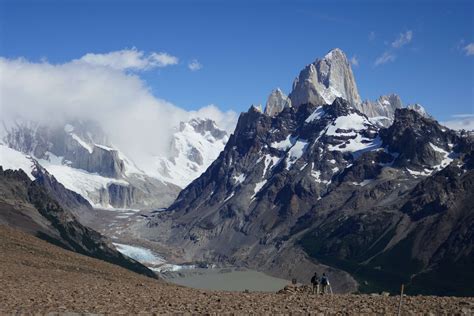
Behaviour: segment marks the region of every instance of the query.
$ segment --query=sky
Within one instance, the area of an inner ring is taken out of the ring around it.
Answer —
[[[350,59],[361,98],[374,100],[382,94],[397,93],[405,104],[420,103],[439,121],[463,119],[474,115],[474,1],[257,1],[113,1],[109,0],[87,1],[62,0],[50,1],[0,0],[0,55],[5,63],[21,60],[26,65],[36,64],[46,66],[76,65],[105,66],[137,80],[140,87],[156,98],[186,111],[197,111],[212,104],[225,113],[230,114],[246,111],[252,104],[264,104],[271,90],[278,87],[288,94],[294,79],[304,66],[323,56],[332,48],[341,48]]]

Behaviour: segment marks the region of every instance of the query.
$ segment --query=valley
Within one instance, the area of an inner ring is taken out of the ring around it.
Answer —
[[[62,249],[32,236],[0,225],[0,275],[2,282],[0,289],[0,314],[68,314],[72,313],[113,314],[146,314],[191,313],[195,314],[218,313],[272,313],[320,313],[331,314],[343,311],[347,313],[370,313],[395,314],[398,307],[398,297],[359,295],[339,295],[318,297],[308,294],[297,295],[268,293],[252,293],[196,290],[145,277],[108,263]],[[446,314],[470,314],[474,308],[474,300],[470,298],[416,296],[405,298],[403,311],[417,314],[430,312]]]

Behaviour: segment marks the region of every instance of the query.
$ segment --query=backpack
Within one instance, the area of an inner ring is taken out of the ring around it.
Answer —
[[[323,276],[321,279],[321,284],[324,285],[328,285],[329,283],[327,277]]]

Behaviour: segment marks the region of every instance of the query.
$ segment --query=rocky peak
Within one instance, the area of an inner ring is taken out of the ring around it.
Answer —
[[[426,118],[432,118],[432,117],[426,110],[423,106],[417,103],[410,105],[407,106],[408,109],[413,110],[417,112],[421,115]]]
[[[323,59],[318,59],[313,63],[306,66],[295,80],[293,84],[293,89],[289,96],[293,106],[297,106],[307,103],[311,103],[316,105],[331,104],[337,96],[345,99],[352,105],[359,105],[361,101],[349,61],[343,51],[337,48],[332,50]]]
[[[399,96],[395,94],[390,94],[381,96],[375,101],[366,100],[360,104],[357,108],[369,117],[385,117],[393,121],[395,110],[401,108],[402,108],[402,102]]]
[[[204,136],[208,133],[217,139],[222,139],[227,136],[227,132],[218,128],[215,122],[210,119],[206,119],[194,118],[187,122],[180,122],[179,132],[183,132],[187,126],[191,126],[195,132],[200,134],[200,135]]]
[[[445,167],[457,156],[456,152],[457,146],[460,142],[460,138],[454,131],[444,128],[436,121],[425,117],[416,111],[405,108],[405,109],[396,109],[393,123],[389,128],[380,130],[380,135],[386,148],[391,152],[397,155],[394,165],[407,167],[418,172],[421,170],[425,175],[431,174],[435,170],[439,170]]]
[[[287,107],[291,107],[291,101],[286,94],[285,94],[278,88],[274,90],[273,90],[269,96],[266,105],[265,110],[265,114],[273,117],[280,113],[283,109]]]

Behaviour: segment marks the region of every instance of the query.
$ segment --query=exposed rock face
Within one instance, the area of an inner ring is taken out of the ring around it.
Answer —
[[[73,192],[69,192],[43,170],[36,170],[42,174],[38,176],[39,180],[32,181],[23,171],[3,170],[0,166],[0,223],[13,228],[21,230],[69,250],[116,264],[139,273],[156,278],[155,274],[150,270],[134,260],[124,256],[119,252],[101,235],[97,232],[80,224],[76,219],[72,212],[65,208],[47,193],[52,189],[51,185],[58,186],[58,188],[51,190],[62,196],[66,203],[71,203],[70,199],[64,199],[67,195],[74,196]],[[76,197],[76,202],[85,202]]]
[[[413,110],[417,112],[421,115],[427,118],[432,118],[432,116],[428,114],[428,113],[425,108],[421,105],[416,103],[417,104],[408,105],[407,108]]]
[[[396,290],[399,284],[408,281],[413,274],[417,275],[408,291],[440,294],[467,293],[472,281],[466,267],[473,264],[472,236],[455,227],[474,225],[473,209],[469,205],[474,188],[469,184],[474,173],[471,162],[473,139],[449,130],[409,109],[396,109],[394,123],[389,129],[381,128],[342,98],[338,98],[330,105],[317,106],[310,104],[285,109],[274,118],[263,114],[252,107],[240,117],[235,132],[218,158],[204,174],[182,191],[167,212],[158,214],[150,223],[144,235],[184,249],[186,259],[230,262],[259,268],[288,278],[309,279],[314,270],[321,272],[327,270],[321,263],[344,270],[364,281],[359,288],[364,291]],[[337,291],[355,290],[355,282],[344,271],[331,269],[330,273]],[[446,271],[442,282],[431,276],[429,271],[459,265],[465,268],[464,280]],[[447,183],[436,185],[435,194],[423,198],[423,186],[447,175]],[[463,240],[449,258],[441,251],[451,240]],[[449,187],[448,199],[435,200],[443,196]],[[430,237],[437,231],[444,231],[435,238]],[[423,214],[421,219],[410,212]],[[462,285],[456,291],[455,284]]]
[[[356,106],[357,109],[365,114],[369,117],[378,119],[385,127],[389,126],[393,120],[396,109],[399,109],[403,107],[401,100],[399,96],[395,94],[391,94],[389,95],[385,95],[380,97],[374,102],[367,100]]]
[[[195,118],[187,122],[181,122],[178,130],[174,134],[170,144],[170,156],[158,159],[158,171],[166,181],[173,183],[183,188],[204,172],[209,165],[215,160],[224,147],[228,139],[227,133],[216,126],[215,122],[209,119],[203,119]]]
[[[314,63],[310,64],[303,69],[293,83],[293,89],[289,96],[293,106],[310,103],[316,105],[330,104],[334,101],[336,97],[341,97],[348,101],[353,106],[359,105],[361,101],[357,88],[350,64],[345,54],[339,49],[333,49],[322,59],[317,59]]]
[[[274,90],[273,90],[271,94],[269,96],[266,105],[265,110],[265,114],[273,117],[280,113],[283,109],[287,107],[291,107],[291,100],[278,88]]]

